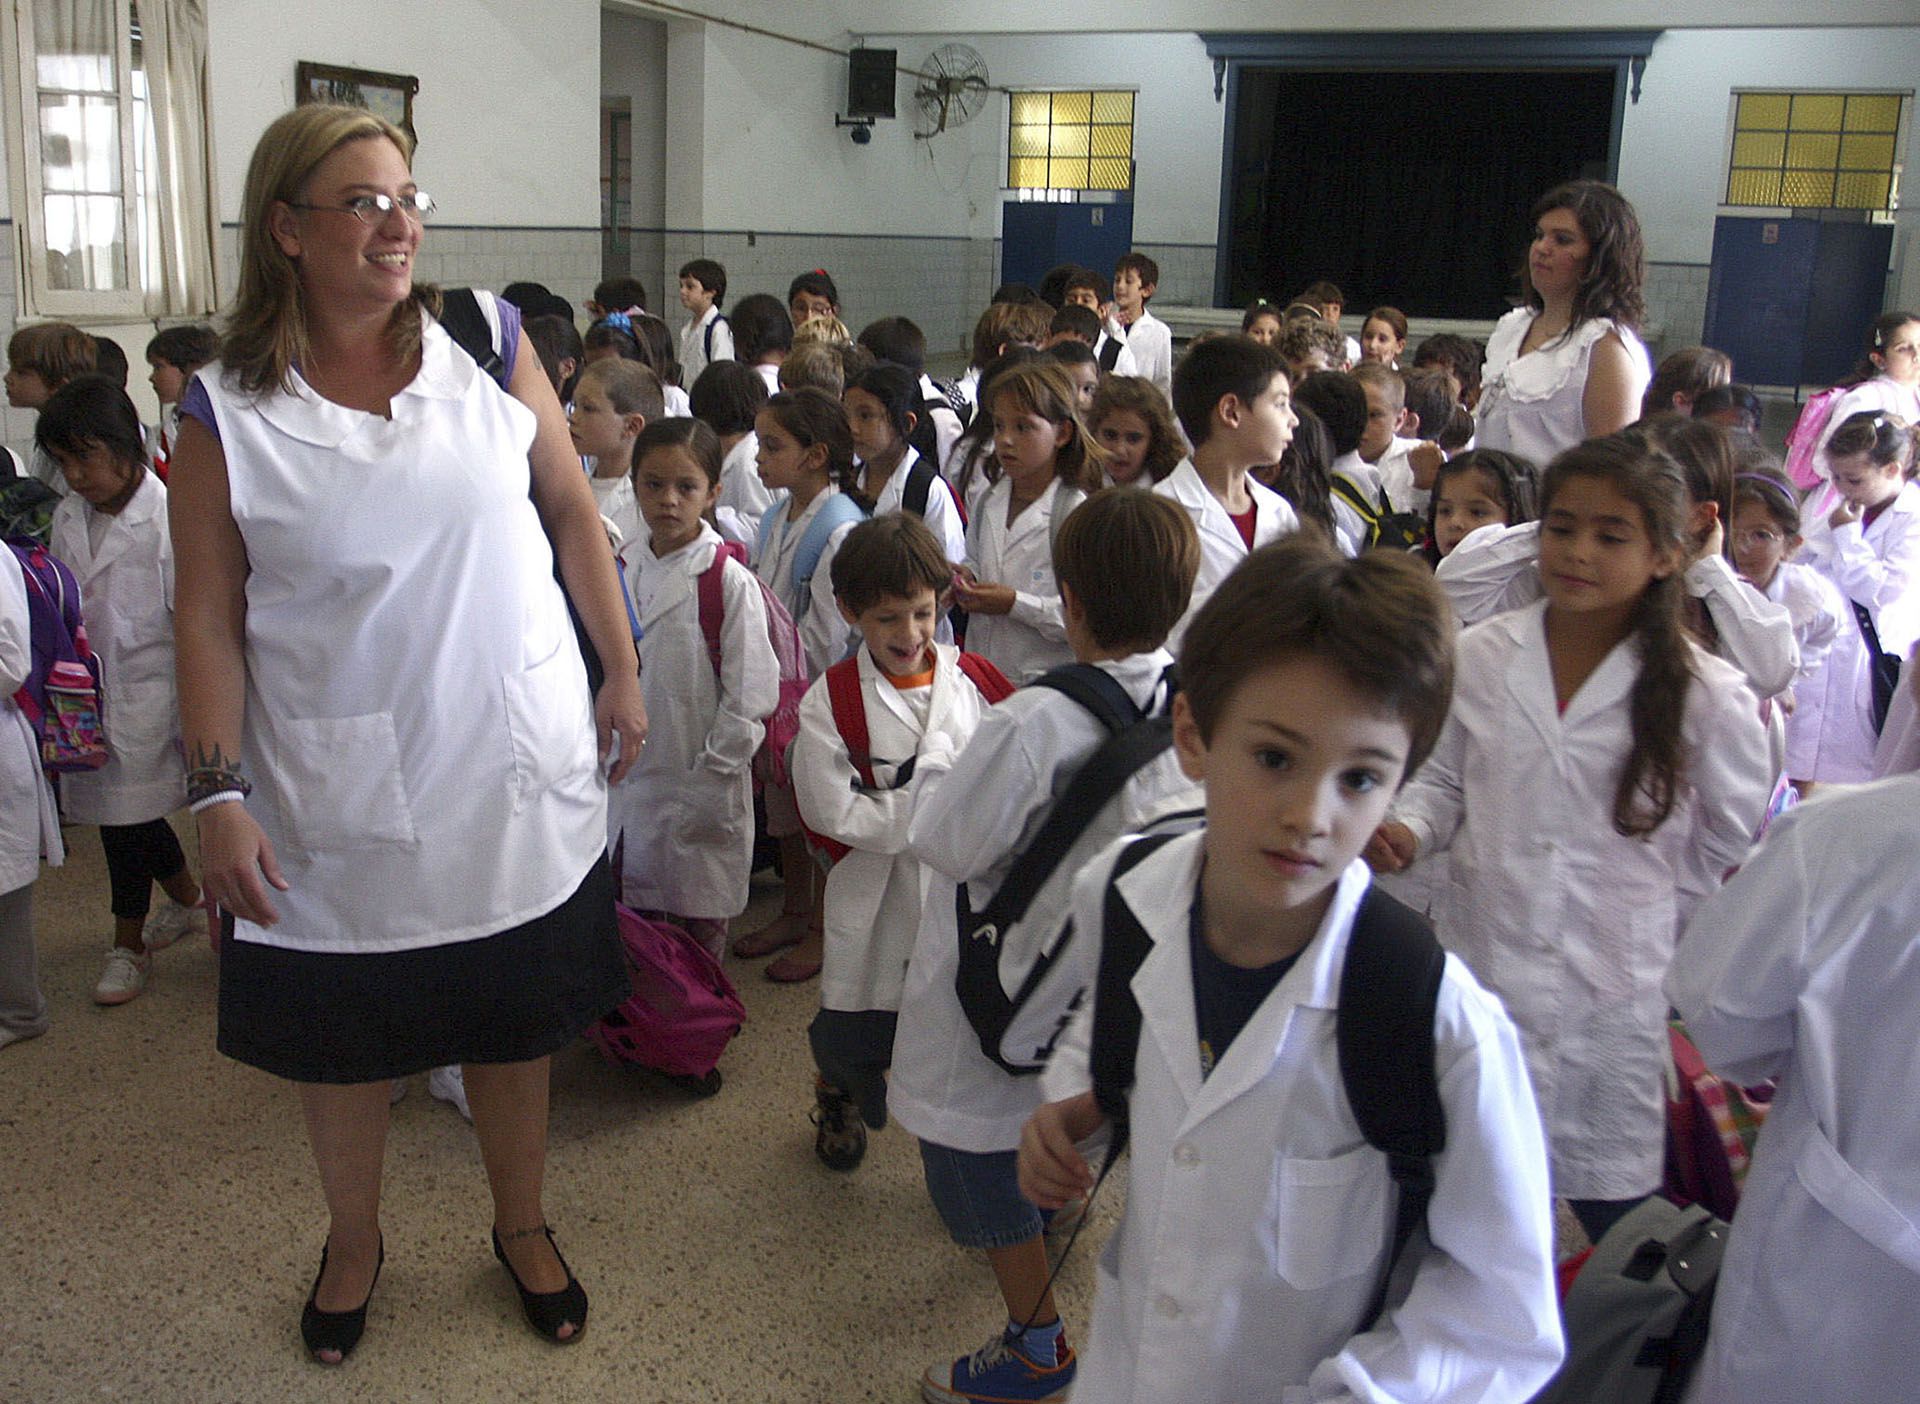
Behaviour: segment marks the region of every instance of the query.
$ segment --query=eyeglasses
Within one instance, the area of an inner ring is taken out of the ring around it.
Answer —
[[[397,208],[416,224],[424,224],[437,210],[437,201],[425,191],[417,191],[396,198],[383,194],[366,194],[355,196],[338,205],[323,205],[290,201],[286,202],[290,208],[307,211],[344,212],[351,214],[364,225],[375,226],[383,222]]]
[[[1767,528],[1756,528],[1737,532],[1734,536],[1734,545],[1738,548],[1770,548],[1781,543],[1785,538],[1779,533]]]

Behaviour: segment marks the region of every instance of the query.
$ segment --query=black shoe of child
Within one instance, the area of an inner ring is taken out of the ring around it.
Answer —
[[[866,1152],[867,1141],[866,1130],[858,1114],[856,1101],[846,1093],[827,1084],[824,1080],[816,1079],[816,1107],[810,1117],[816,1127],[815,1154],[824,1165],[835,1171],[850,1172],[860,1164]]]

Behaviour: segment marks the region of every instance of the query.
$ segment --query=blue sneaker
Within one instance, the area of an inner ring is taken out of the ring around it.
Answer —
[[[921,1382],[922,1398],[930,1404],[1031,1404],[1065,1399],[1076,1374],[1076,1356],[1063,1337],[1059,1340],[1055,1362],[1042,1362],[1029,1356],[1003,1333],[973,1354],[928,1370]]]

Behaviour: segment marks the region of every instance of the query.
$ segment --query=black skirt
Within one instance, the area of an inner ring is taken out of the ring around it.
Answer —
[[[296,1082],[346,1084],[380,1081],[450,1064],[524,1062],[556,1052],[629,995],[630,983],[615,918],[615,890],[604,855],[565,903],[543,915],[501,933],[447,945],[395,952],[318,954],[233,939],[230,917],[221,948],[217,1047],[231,1058]]]

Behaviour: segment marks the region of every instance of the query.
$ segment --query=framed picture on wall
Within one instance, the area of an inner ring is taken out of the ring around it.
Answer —
[[[300,60],[296,69],[296,104],[333,103],[365,108],[404,130],[417,141],[417,133],[413,124],[413,100],[419,89],[419,80],[414,76],[384,73]]]

